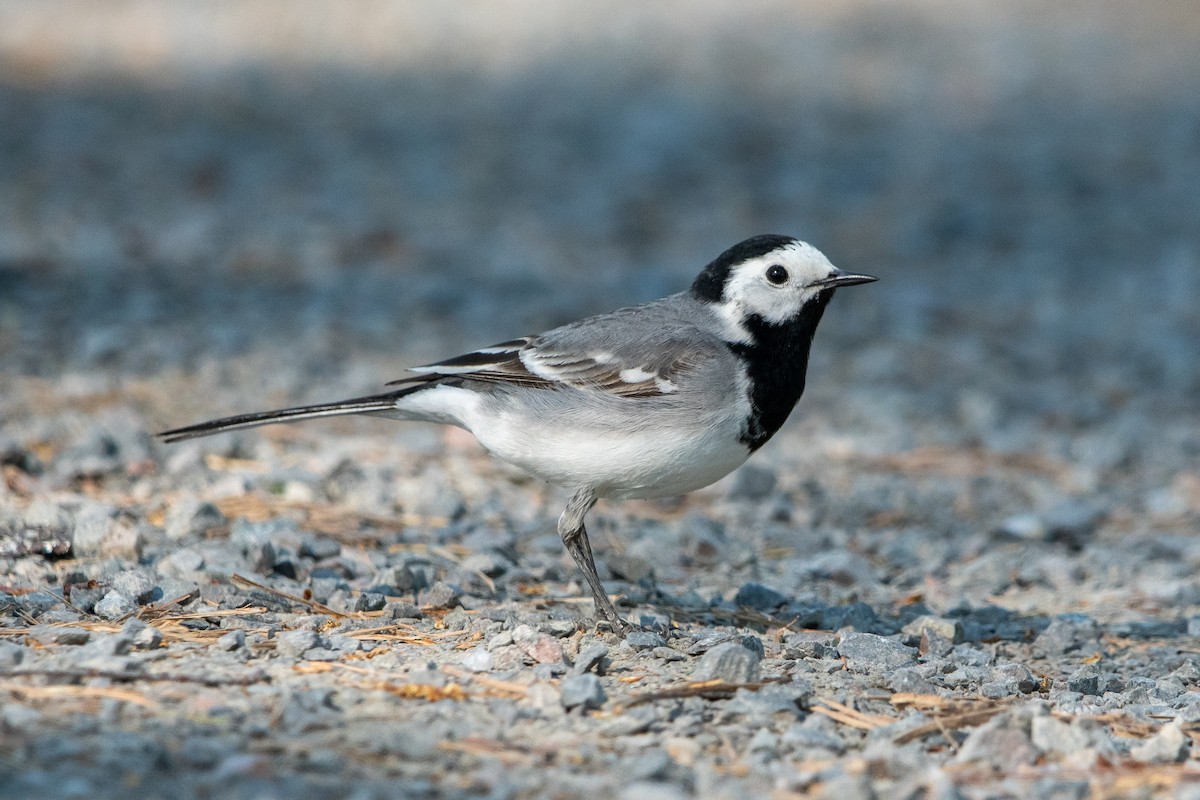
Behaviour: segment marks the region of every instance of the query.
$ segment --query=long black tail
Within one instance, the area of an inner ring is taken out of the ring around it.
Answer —
[[[245,414],[212,420],[197,424],[157,433],[168,443],[274,423],[289,422],[325,417],[395,410],[397,399],[413,390],[406,389],[382,394],[349,399],[338,402]]]

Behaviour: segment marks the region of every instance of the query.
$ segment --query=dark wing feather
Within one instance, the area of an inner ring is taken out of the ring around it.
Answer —
[[[570,341],[558,341],[550,334],[507,342],[413,369],[416,374],[388,385],[459,378],[485,382],[519,385],[532,388],[551,388],[562,385],[600,390],[622,397],[651,397],[667,395],[677,391],[677,379],[690,368],[699,356],[695,341],[672,340],[649,343],[630,342],[626,352],[600,345],[584,351]]]

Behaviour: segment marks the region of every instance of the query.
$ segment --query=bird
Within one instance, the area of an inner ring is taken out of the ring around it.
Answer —
[[[573,491],[556,528],[592,593],[597,614],[622,633],[632,628],[617,611],[601,584],[585,526],[585,517],[598,500],[644,499],[682,495],[716,482],[742,464],[780,429],[803,393],[811,344],[823,314],[837,288],[876,281],[876,277],[842,271],[814,246],[788,235],[757,235],[731,246],[705,266],[686,290],[652,301],[592,316],[537,334],[516,338],[433,363],[411,368],[385,392],[333,402],[230,416],[158,433],[170,443],[261,425],[357,414],[453,425],[468,430],[491,455],[545,481]]]

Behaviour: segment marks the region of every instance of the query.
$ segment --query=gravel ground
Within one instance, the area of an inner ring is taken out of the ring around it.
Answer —
[[[990,4],[928,0],[852,3],[491,4],[55,2],[0,3],[0,798],[29,798],[724,797],[1200,797],[1200,358],[1200,15],[1194,2]],[[552,527],[567,496],[493,463],[461,432],[368,419],[330,421],[161,446],[149,432],[218,415],[371,391],[409,365],[678,289],[725,245],[766,231],[802,235],[844,267],[881,276],[879,284],[838,296],[817,337],[808,392],[790,423],[750,464],[716,486],[672,502],[601,504],[590,520],[602,576],[641,630],[622,638],[593,627],[587,592]]]

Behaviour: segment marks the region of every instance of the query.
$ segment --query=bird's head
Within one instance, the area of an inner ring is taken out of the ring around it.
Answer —
[[[810,244],[790,237],[777,235],[759,235],[746,240],[728,249],[708,265],[693,282],[691,292],[699,300],[713,305],[721,317],[730,324],[729,340],[744,338],[744,323],[754,317],[767,326],[785,326],[806,316],[804,311],[822,309],[836,288],[875,281],[871,276],[848,273],[833,266],[823,254]]]

